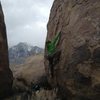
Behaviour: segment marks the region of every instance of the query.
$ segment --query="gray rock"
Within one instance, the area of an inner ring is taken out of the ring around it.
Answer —
[[[100,87],[99,89],[100,83],[100,0],[54,0],[53,7],[52,5],[49,21],[47,27],[47,38],[46,43],[54,38],[59,31],[61,34],[61,38],[56,48],[56,52],[61,51],[61,54],[58,62],[53,66],[52,65],[53,69],[52,72],[49,71],[51,71],[49,67],[50,67],[49,61],[47,57],[48,54],[46,46],[45,49],[45,66],[46,72],[48,76],[48,79],[51,85],[55,87],[57,86],[59,89],[58,93],[62,100],[100,100]],[[53,77],[51,77],[51,73],[53,73]],[[98,85],[98,90],[97,88]]]

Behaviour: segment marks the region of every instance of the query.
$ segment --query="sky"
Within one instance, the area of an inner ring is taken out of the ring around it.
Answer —
[[[5,20],[7,32],[8,43],[9,47],[10,47],[19,43],[20,42],[26,42],[34,46],[38,46],[44,48],[46,36],[47,34],[47,23],[49,19],[50,10],[52,6],[54,0],[1,0],[2,5],[5,17]]]

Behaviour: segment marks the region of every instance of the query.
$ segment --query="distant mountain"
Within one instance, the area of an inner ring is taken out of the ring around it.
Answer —
[[[33,46],[23,42],[20,43],[10,48],[9,49],[9,60],[12,65],[12,63],[17,64],[23,64],[26,58],[32,55],[35,55],[43,53],[45,51],[43,49],[37,46]]]

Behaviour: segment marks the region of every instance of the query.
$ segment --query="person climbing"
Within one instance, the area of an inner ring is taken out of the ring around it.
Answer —
[[[49,65],[51,77],[53,77],[53,72],[55,64],[58,62],[60,57],[61,51],[57,51],[56,49],[59,42],[61,36],[61,32],[60,32],[58,33],[57,33],[55,37],[54,37],[52,41],[48,41],[46,42],[47,50],[47,58],[49,62]]]

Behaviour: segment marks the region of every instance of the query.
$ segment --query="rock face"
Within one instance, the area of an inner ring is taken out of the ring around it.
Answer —
[[[5,96],[9,95],[10,91],[11,91],[12,83],[13,78],[11,70],[9,69],[8,54],[7,40],[6,33],[6,29],[4,21],[4,16],[2,11],[1,2],[0,5],[0,98],[4,97]]]
[[[61,36],[58,44],[56,48],[56,53],[60,51],[61,52],[58,57],[55,53],[52,58],[53,60],[51,61],[47,58],[51,56],[48,56],[47,45],[46,43],[45,52],[45,67],[48,77],[49,81],[54,87],[58,86],[58,95],[60,96],[61,100],[100,100],[100,0],[55,0],[52,8],[51,11],[50,17],[47,28],[48,29],[46,42],[51,41],[59,31],[61,34]],[[53,73],[53,76],[51,77],[50,73]],[[60,57],[59,58],[59,59],[56,58]],[[51,67],[52,64],[52,69]]]

